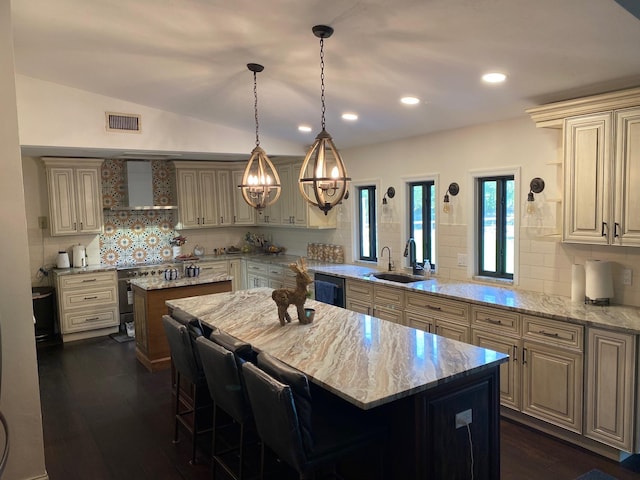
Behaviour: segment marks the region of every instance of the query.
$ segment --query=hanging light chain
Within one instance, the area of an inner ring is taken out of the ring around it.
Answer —
[[[257,72],[253,71],[254,81],[254,110],[256,138],[256,146],[260,146],[259,135],[259,129],[258,112],[258,108],[257,85]]]
[[[323,47],[324,43],[324,38],[320,37],[320,51],[321,81],[321,95],[322,113],[322,117],[321,122],[322,130],[325,130],[325,112],[326,110],[325,101],[324,68],[324,51]]]

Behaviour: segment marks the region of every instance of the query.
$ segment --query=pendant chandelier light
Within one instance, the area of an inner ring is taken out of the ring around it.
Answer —
[[[244,200],[261,214],[264,208],[273,204],[278,200],[281,192],[281,186],[278,174],[274,166],[260,145],[257,100],[257,73],[263,71],[264,67],[260,64],[250,63],[246,67],[253,72],[254,84],[254,111],[256,130],[256,145],[252,152],[245,169],[242,180],[242,184],[237,186],[241,189]]]
[[[300,172],[299,183],[300,192],[307,202],[319,208],[325,215],[336,205],[348,196],[348,183],[351,179],[347,175],[346,168],[330,135],[325,129],[324,58],[324,39],[330,37],[333,33],[333,28],[323,25],[316,25],[312,30],[315,36],[320,39],[320,54],[321,76],[322,130],[317,136],[314,143],[306,155]]]

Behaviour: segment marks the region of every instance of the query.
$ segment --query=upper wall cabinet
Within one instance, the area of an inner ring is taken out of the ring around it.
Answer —
[[[248,211],[245,207],[251,208],[242,200],[243,206],[238,200],[235,185],[240,183],[243,173],[232,170],[228,165],[210,162],[186,162],[175,161],[178,204],[178,229],[189,229],[219,227],[238,225],[251,225],[255,223],[252,212]]]
[[[570,118],[565,121],[565,203],[563,237],[564,242],[611,245],[640,246],[640,191],[637,187],[640,177],[640,107]]]
[[[88,234],[96,234],[101,233],[103,224],[100,169],[103,159],[51,158],[46,157],[43,160],[47,175],[50,217],[51,221],[50,231],[52,236]]]
[[[337,212],[334,208],[326,215],[320,210],[308,204],[299,192],[298,181],[302,162],[275,164],[279,175],[282,188],[279,200],[272,206],[266,208],[262,214],[258,216],[257,223],[264,226],[269,226],[295,228],[324,229],[333,229],[337,227]]]
[[[527,111],[539,127],[563,128],[564,137],[564,171],[563,242],[605,245],[640,246],[640,191],[637,187],[640,177],[640,88],[626,90],[565,101],[534,108]]]

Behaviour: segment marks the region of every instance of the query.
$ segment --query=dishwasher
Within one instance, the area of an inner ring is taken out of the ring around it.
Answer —
[[[344,308],[345,306],[345,278],[319,273],[315,273],[314,282],[315,300]]]

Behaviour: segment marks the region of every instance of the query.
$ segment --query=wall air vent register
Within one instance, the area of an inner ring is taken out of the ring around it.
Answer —
[[[141,131],[141,115],[105,112],[106,126],[106,131],[111,132],[140,133]]]

